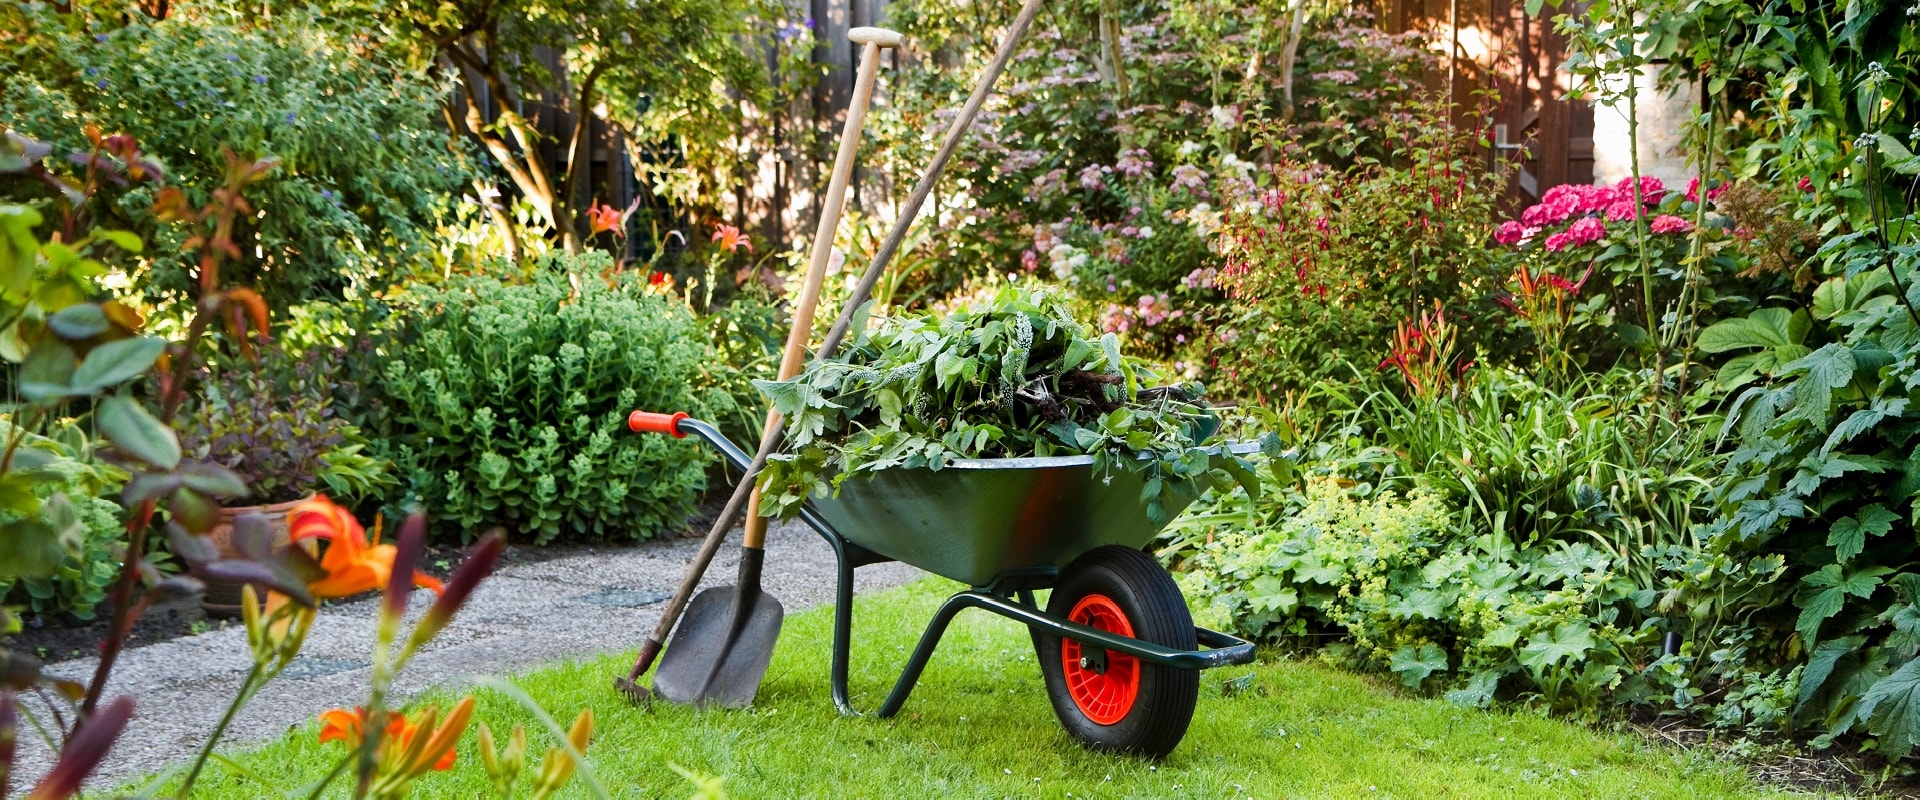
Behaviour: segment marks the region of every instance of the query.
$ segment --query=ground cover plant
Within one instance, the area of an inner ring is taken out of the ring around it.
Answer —
[[[949,795],[1263,797],[1336,794],[1407,796],[1606,796],[1697,797],[1765,795],[1737,767],[1626,735],[1607,734],[1530,714],[1482,711],[1411,697],[1368,679],[1310,663],[1279,661],[1205,673],[1199,710],[1182,747],[1159,763],[1088,753],[1055,726],[1026,631],[991,614],[964,614],[955,621],[901,716],[891,720],[839,717],[827,696],[831,613],[822,609],[790,617],[753,710],[706,711],[661,704],[635,709],[607,685],[606,675],[625,669],[630,653],[544,668],[512,679],[536,702],[550,708],[589,708],[595,717],[594,769],[602,784],[650,796],[691,795],[710,785],[737,797],[786,796],[889,797],[906,785]],[[856,702],[872,705],[889,688],[906,656],[903,648],[957,584],[931,578],[909,587],[857,598],[851,677]],[[318,740],[318,725],[296,731],[237,760],[251,772],[268,768],[295,780],[324,772],[334,751]],[[508,696],[481,688],[472,718],[497,730],[533,722]],[[490,795],[485,776],[470,771],[428,774],[417,786],[423,796]],[[239,771],[214,766],[201,781],[200,798],[255,797],[261,786]],[[554,740],[536,733],[528,741],[537,746]]]

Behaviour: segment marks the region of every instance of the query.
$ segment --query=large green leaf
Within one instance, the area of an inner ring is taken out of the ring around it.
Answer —
[[[1809,379],[1828,389],[1836,389],[1845,386],[1852,380],[1857,363],[1850,348],[1837,344],[1829,344],[1786,366],[1785,371],[1804,371]]]
[[[1796,595],[1795,602],[1802,610],[1795,627],[1806,644],[1816,641],[1819,628],[1823,621],[1837,614],[1844,608],[1846,596],[1850,595],[1864,599],[1872,595],[1882,583],[1881,577],[1894,571],[1886,567],[1866,567],[1846,572],[1840,564],[1829,564],[1802,578],[1802,587]]]
[[[1557,626],[1550,634],[1535,634],[1518,654],[1518,661],[1539,673],[1563,660],[1578,660],[1595,646],[1588,624],[1581,622],[1566,622]]]
[[[1390,670],[1400,676],[1404,684],[1410,688],[1418,688],[1432,673],[1447,671],[1449,664],[1448,655],[1444,650],[1434,644],[1424,644],[1416,648],[1409,646],[1400,648],[1391,655],[1389,663]]]
[[[32,232],[43,220],[38,211],[25,206],[0,204],[0,289],[15,302],[24,301],[30,289],[37,267],[38,241]]]
[[[1474,674],[1463,687],[1446,692],[1445,699],[1454,704],[1471,707],[1482,708],[1489,706],[1493,700],[1501,676],[1499,672],[1492,670],[1486,670]]]
[[[1868,719],[1870,731],[1880,739],[1880,748],[1886,755],[1894,757],[1904,756],[1920,743],[1920,660],[1912,660],[1874,684],[1861,699],[1859,715]]]
[[[1799,331],[1799,337],[1795,337],[1792,327],[1794,312],[1781,308],[1766,308],[1754,312],[1747,317],[1723,320],[1701,331],[1696,344],[1699,349],[1709,353],[1719,353],[1740,349],[1759,349],[1774,348],[1797,343],[1805,334],[1804,328]]]
[[[1812,315],[1820,320],[1833,320],[1845,314],[1868,308],[1868,301],[1876,299],[1876,295],[1891,286],[1891,280],[1884,270],[1875,270],[1856,275],[1850,278],[1836,277],[1825,281],[1816,288],[1813,296]],[[1877,297],[1882,305],[1894,302],[1894,298],[1887,296]]]
[[[174,431],[162,423],[136,401],[125,397],[115,396],[103,400],[95,412],[96,422],[100,430],[114,446],[126,454],[162,470],[171,470],[177,466],[182,454],[178,439]]]
[[[71,380],[76,370],[74,352],[67,344],[52,337],[47,337],[33,346],[20,368],[19,377],[19,392],[29,400],[37,402],[62,400],[72,393]]]
[[[1827,544],[1835,547],[1837,558],[1843,563],[1850,560],[1864,549],[1865,539],[1870,536],[1879,537],[1890,531],[1893,523],[1899,521],[1900,517],[1880,504],[1873,504],[1862,510],[1857,518],[1853,516],[1843,517],[1830,528]]]
[[[0,525],[0,580],[48,576],[58,570],[68,554],[79,548],[83,531],[78,514],[64,495],[57,493],[48,498],[41,512],[21,520]]]
[[[72,375],[73,388],[79,393],[93,393],[129,380],[149,370],[165,349],[165,341],[156,337],[136,337],[106,343],[91,350]]]

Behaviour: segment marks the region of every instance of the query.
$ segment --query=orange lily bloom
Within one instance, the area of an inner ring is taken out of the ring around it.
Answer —
[[[379,543],[378,529],[370,542],[364,528],[346,509],[333,503],[323,495],[302,503],[289,512],[291,540],[296,543],[311,539],[329,541],[319,561],[326,576],[307,586],[316,598],[339,598],[385,588],[391,575],[397,550],[394,545]],[[443,587],[440,581],[416,570],[413,579],[413,585],[441,592]]]
[[[608,205],[600,204],[596,201],[589,209],[588,213],[591,229],[594,234],[609,231],[614,232],[616,236],[624,236],[624,216],[621,210]]]
[[[387,712],[388,720],[377,757],[381,773],[398,776],[404,780],[432,771],[446,771],[454,766],[457,753],[455,746],[470,720],[475,698],[465,697],[437,726],[438,709],[430,706],[413,721],[396,712]],[[354,748],[362,744],[366,722],[366,711],[362,706],[351,710],[334,709],[321,714],[322,727],[319,742],[341,741]],[[416,753],[413,742],[423,728],[430,728],[427,739]]]

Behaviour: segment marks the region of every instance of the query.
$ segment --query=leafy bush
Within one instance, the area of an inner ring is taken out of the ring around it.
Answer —
[[[1869,731],[1886,753],[1904,754],[1920,743],[1920,722],[1910,714],[1920,682],[1920,577],[1911,567],[1920,550],[1911,531],[1919,521],[1920,448],[1920,364],[1919,292],[1914,283],[1920,263],[1920,219],[1895,220],[1891,247],[1881,248],[1870,231],[1836,237],[1822,250],[1839,276],[1826,281],[1814,292],[1810,321],[1790,309],[1773,309],[1708,329],[1724,337],[1772,333],[1768,359],[1746,365],[1766,378],[1735,399],[1726,432],[1738,442],[1716,498],[1722,513],[1709,530],[1716,560],[1685,587],[1696,617],[1741,629],[1758,641],[1781,643],[1763,663],[1783,673],[1802,663],[1795,721],[1824,729],[1827,736]],[[1779,335],[1798,317],[1791,336]]]
[[[1038,26],[1004,80],[1013,88],[994,98],[960,153],[938,214],[922,245],[932,256],[909,278],[919,285],[901,294],[936,298],[988,275],[1023,272],[1052,277],[1069,285],[1079,314],[1120,335],[1131,352],[1171,363],[1186,377],[1200,377],[1211,367],[1212,327],[1224,297],[1213,281],[1223,263],[1216,240],[1220,211],[1258,200],[1254,165],[1277,157],[1346,159],[1376,153],[1385,143],[1379,134],[1415,89],[1430,58],[1413,37],[1384,35],[1353,15],[1323,16],[1296,3],[1209,1],[1129,4],[1071,3]],[[934,126],[980,65],[979,32],[994,25],[996,10],[938,0],[901,4],[898,18],[935,57],[920,61],[932,68],[905,72],[894,96],[904,131],[914,135]],[[1277,135],[1261,140],[1251,120],[1265,118]],[[894,142],[904,152],[926,146],[925,137]],[[1291,26],[1296,13],[1309,15],[1297,41]]]
[[[1235,457],[1215,458],[1198,446],[1209,433],[1197,386],[1142,388],[1157,377],[1144,364],[1122,357],[1117,336],[1091,337],[1052,291],[1008,286],[990,298],[935,319],[927,316],[890,319],[852,343],[843,357],[817,365],[784,382],[756,381],[786,419],[788,454],[772,458],[761,480],[769,515],[792,515],[810,494],[832,492],[850,475],[892,467],[940,469],[955,459],[1095,454],[1098,470],[1144,461],[1143,497],[1149,518],[1166,519],[1159,497],[1167,485],[1206,485],[1225,481],[1228,470],[1250,477]]]
[[[1449,315],[1467,322],[1463,351],[1491,341],[1490,307],[1501,267],[1489,245],[1505,177],[1482,169],[1474,137],[1447,124],[1443,107],[1422,104],[1413,119],[1389,121],[1384,136],[1397,145],[1382,159],[1364,158],[1344,173],[1313,163],[1285,162],[1260,175],[1263,190],[1255,201],[1228,212],[1220,228],[1227,261],[1217,279],[1234,301],[1213,344],[1223,377],[1243,395],[1271,399],[1320,379],[1341,377],[1353,366],[1371,366],[1401,320],[1442,304]]]
[[[1218,494],[1171,529],[1165,554],[1179,563],[1190,598],[1211,618],[1262,639],[1318,649],[1356,666],[1391,671],[1410,687],[1447,691],[1450,698],[1474,706],[1517,697],[1588,716],[1616,703],[1675,703],[1714,663],[1697,652],[1665,653],[1663,632],[1684,627],[1666,608],[1663,593],[1700,559],[1691,531],[1710,514],[1708,477],[1715,471],[1709,415],[1670,419],[1647,408],[1635,376],[1621,371],[1558,392],[1507,371],[1488,371],[1459,395],[1409,401],[1378,391],[1332,410],[1324,432],[1265,464],[1266,499]],[[1323,390],[1314,403],[1337,403],[1340,395]]]
[[[490,276],[458,276],[440,286],[419,286],[394,300],[393,330],[379,345],[383,358],[368,428],[394,459],[407,485],[408,502],[435,508],[441,530],[469,538],[484,526],[501,523],[541,544],[561,535],[647,537],[685,520],[705,482],[705,457],[696,443],[627,434],[624,421],[631,409],[686,411],[710,420],[734,413],[735,404],[719,387],[697,388],[704,363],[716,358],[688,310],[634,276],[603,277],[607,260],[602,256],[580,259],[548,258],[520,283]]]
[[[254,184],[247,195],[253,208],[234,232],[250,257],[228,267],[230,279],[258,287],[274,306],[337,294],[346,286],[380,288],[431,263],[432,233],[450,197],[472,178],[471,164],[448,144],[439,109],[446,87],[432,75],[386,58],[369,40],[333,32],[302,10],[277,11],[270,25],[254,26],[215,6],[157,21],[116,8],[96,18],[88,3],[65,15],[44,4],[9,4],[0,16],[0,66],[9,76],[9,90],[0,95],[0,117],[25,134],[55,143],[61,151],[86,149],[76,120],[105,130],[136,132],[166,173],[166,184],[182,188],[196,207],[222,185],[229,167],[225,152],[279,160],[279,168]],[[196,262],[176,247],[188,234],[160,223],[149,210],[150,192],[133,192],[119,204],[95,210],[153,243],[149,264],[129,272],[153,295],[178,297],[198,283]]]
[[[1797,268],[1800,237],[1786,232],[1785,204],[1756,185],[1701,185],[1697,177],[1684,192],[1668,189],[1658,178],[1643,177],[1637,193],[1630,177],[1613,186],[1565,185],[1548,188],[1539,202],[1497,227],[1495,240],[1513,247],[1505,304],[1513,311],[1520,327],[1532,335],[1535,359],[1542,368],[1562,375],[1577,366],[1604,370],[1625,353],[1654,350],[1653,334],[1682,325],[1698,326],[1753,309],[1755,302],[1804,283],[1803,269]],[[1684,306],[1686,313],[1665,324],[1655,317]]]
[[[109,588],[118,575],[120,563],[116,550],[125,548],[125,527],[120,506],[107,498],[127,480],[126,471],[84,456],[85,444],[70,445],[53,438],[26,434],[13,456],[14,469],[36,477],[33,489],[43,502],[60,493],[77,525],[65,533],[74,539],[66,543],[64,556],[53,569],[18,577],[0,574],[0,602],[22,605],[38,615],[65,613],[82,620],[93,620],[97,608],[106,601]],[[0,524],[18,521],[22,515],[11,511],[0,512]],[[10,441],[18,430],[10,423],[0,423],[0,429]],[[78,429],[66,429],[62,438],[79,440]]]
[[[365,442],[357,428],[336,413],[332,406],[333,373],[322,349],[296,361],[278,347],[267,349],[260,362],[238,361],[209,368],[200,387],[205,396],[180,420],[181,447],[189,457],[229,468],[249,486],[249,495],[230,501],[229,505],[263,505],[296,500],[323,489],[336,497],[363,498],[374,490],[396,484],[387,474],[388,465],[364,454]]]

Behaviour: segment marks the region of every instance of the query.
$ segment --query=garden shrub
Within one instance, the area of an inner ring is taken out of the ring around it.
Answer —
[[[1642,177],[1637,194],[1631,177],[1612,186],[1564,185],[1549,188],[1538,202],[1497,227],[1495,240],[1512,248],[1506,254],[1510,272],[1503,302],[1513,313],[1518,326],[1532,337],[1534,363],[1561,375],[1579,368],[1605,371],[1624,355],[1655,350],[1654,334],[1680,324],[1695,328],[1751,311],[1757,302],[1792,291],[1805,283],[1804,269],[1795,267],[1802,237],[1784,231],[1792,227],[1781,201],[1756,185],[1692,181],[1684,192],[1668,188],[1658,178]],[[1664,327],[1657,318],[1683,306],[1687,313]]]
[[[249,494],[226,501],[231,507],[289,502],[319,491],[341,501],[361,501],[397,484],[388,462],[366,454],[367,443],[361,431],[332,405],[341,385],[338,353],[330,348],[312,347],[296,359],[280,346],[268,345],[243,355],[218,358],[198,375],[200,396],[193,399],[181,417],[178,431],[183,452],[194,459],[227,467],[247,485]]]
[[[1755,653],[1755,664],[1783,674],[1800,667],[1794,721],[1823,730],[1828,737],[1854,732],[1871,733],[1889,754],[1906,754],[1920,743],[1920,722],[1911,715],[1920,690],[1920,572],[1912,568],[1920,549],[1912,532],[1920,522],[1920,407],[1920,317],[1914,279],[1920,276],[1920,218],[1894,220],[1887,248],[1878,244],[1873,231],[1836,236],[1822,250],[1835,276],[1818,287],[1808,310],[1770,309],[1708,329],[1727,341],[1742,337],[1771,358],[1746,364],[1762,381],[1742,391],[1733,403],[1725,434],[1737,443],[1715,498],[1722,512],[1707,531],[1715,558],[1684,586],[1698,624],[1723,626],[1775,647]]]
[[[334,32],[304,10],[277,11],[268,25],[249,24],[246,12],[213,4],[154,20],[116,8],[98,16],[84,3],[65,15],[44,4],[9,4],[0,15],[0,64],[9,76],[8,90],[0,95],[0,119],[26,135],[54,143],[58,152],[85,152],[84,125],[135,134],[164,169],[166,184],[183,188],[196,208],[226,181],[229,151],[251,158],[277,158],[279,166],[249,186],[250,209],[234,232],[249,256],[228,266],[227,278],[259,289],[276,308],[310,298],[338,296],[346,286],[378,289],[432,266],[435,227],[473,175],[472,166],[442,130],[440,103],[448,87],[430,72],[413,70],[384,56],[371,40]],[[196,262],[177,245],[188,235],[180,227],[161,224],[149,210],[151,191],[142,189],[94,212],[152,242],[145,265],[127,271],[154,299],[183,296],[197,284]]]
[[[1688,414],[1675,421],[1649,407],[1631,373],[1623,371],[1557,390],[1508,371],[1488,371],[1456,395],[1410,400],[1375,390],[1329,409],[1325,433],[1267,461],[1265,498],[1255,501],[1238,492],[1215,495],[1171,529],[1164,554],[1177,562],[1190,598],[1210,617],[1266,641],[1318,649],[1353,666],[1391,671],[1410,687],[1439,691],[1470,706],[1519,697],[1587,716],[1620,703],[1673,704],[1711,663],[1699,653],[1664,653],[1664,632],[1685,627],[1663,606],[1663,594],[1701,557],[1691,531],[1711,514],[1708,479],[1716,469],[1709,415]],[[1324,389],[1315,399],[1331,406],[1340,396]]]
[[[1472,134],[1450,127],[1444,106],[1421,104],[1409,118],[1389,121],[1383,135],[1397,144],[1383,159],[1363,158],[1344,172],[1310,162],[1284,162],[1261,174],[1257,201],[1229,210],[1219,228],[1226,261],[1217,279],[1233,300],[1212,345],[1222,378],[1246,396],[1271,400],[1319,380],[1344,376],[1350,368],[1372,366],[1400,321],[1429,310],[1436,301],[1466,330],[1463,351],[1497,343],[1492,335],[1502,327],[1490,311],[1499,285],[1500,263],[1490,245],[1505,175],[1484,170]]]
[[[19,447],[38,453],[30,470],[38,480],[32,489],[43,501],[57,492],[65,497],[78,521],[59,564],[46,575],[8,578],[0,574],[0,603],[22,606],[39,615],[67,614],[82,620],[93,620],[97,608],[104,603],[121,566],[117,552],[127,544],[122,508],[109,498],[129,477],[124,470],[85,455],[87,447],[78,429],[66,428],[57,439],[26,433]],[[10,440],[16,431],[11,422],[0,422],[0,429]],[[0,519],[10,522],[19,517],[11,512],[0,512]]]
[[[1360,16],[1316,17],[1305,33],[1294,68],[1292,105],[1282,84],[1284,37],[1294,6],[1262,2],[1151,3],[1132,5],[1068,4],[1035,31],[1004,79],[1013,89],[993,99],[952,170],[950,195],[923,242],[937,256],[914,279],[937,288],[902,292],[932,299],[989,275],[1024,272],[1052,278],[1069,286],[1080,314],[1121,335],[1131,352],[1171,363],[1186,377],[1201,377],[1212,368],[1212,330],[1225,296],[1214,283],[1223,261],[1216,238],[1221,211],[1257,201],[1256,166],[1282,155],[1293,158],[1368,156],[1386,144],[1379,135],[1413,91],[1430,58],[1412,36],[1393,37],[1368,28]],[[931,51],[953,58],[929,59],[934,68],[905,73],[894,99],[910,133],[933,125],[979,63],[966,57],[980,25],[954,25],[954,19],[980,20],[993,11],[929,1],[901,5],[897,13]],[[1285,134],[1263,139],[1254,135],[1258,118]],[[926,142],[905,138],[896,146],[910,150]]]
[[[457,276],[442,285],[416,287],[394,300],[394,329],[384,342],[371,426],[405,478],[408,502],[433,509],[439,530],[469,539],[494,523],[542,544],[560,535],[645,538],[684,521],[705,483],[706,456],[695,442],[630,434],[624,421],[631,410],[687,411],[707,420],[733,413],[733,400],[718,387],[699,387],[703,363],[716,359],[688,309],[634,275],[604,277],[606,257],[547,258],[523,281],[491,276]]]

